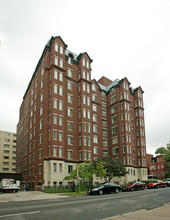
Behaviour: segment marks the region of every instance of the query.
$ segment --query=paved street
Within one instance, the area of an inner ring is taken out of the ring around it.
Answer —
[[[45,219],[74,220],[78,219],[85,220],[89,219],[97,220],[122,214],[132,212],[139,210],[147,209],[151,209],[159,207],[166,203],[170,202],[170,188],[164,188],[160,189],[155,189],[133,192],[124,192],[117,194],[113,194],[101,196],[80,196],[65,198],[65,197],[46,199],[25,201],[11,202],[0,202],[0,219]],[[15,195],[17,196],[17,192]]]

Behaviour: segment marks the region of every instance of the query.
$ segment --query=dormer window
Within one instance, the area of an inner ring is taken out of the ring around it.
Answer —
[[[68,62],[71,66],[73,63],[73,55],[71,54],[69,54],[68,61]]]

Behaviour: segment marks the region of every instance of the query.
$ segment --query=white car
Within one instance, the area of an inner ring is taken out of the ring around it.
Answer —
[[[165,182],[166,182],[167,186],[170,186],[170,178],[167,178]]]

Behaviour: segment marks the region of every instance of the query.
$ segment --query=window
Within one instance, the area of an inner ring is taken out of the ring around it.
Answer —
[[[68,173],[72,173],[70,172],[73,170],[73,166],[72,165],[68,165]]]
[[[90,75],[87,71],[87,80],[90,80]]]
[[[39,174],[43,173],[42,172],[42,165],[39,165]]]
[[[60,46],[60,54],[63,54],[63,48],[64,47]]]
[[[42,128],[42,119],[40,122],[40,131]]]
[[[73,122],[69,122],[67,123],[68,125],[68,130],[71,130],[72,132],[73,128]]]
[[[73,136],[68,136],[68,145],[72,145],[73,143]]]
[[[102,109],[102,116],[106,116],[106,110],[104,109]]]
[[[85,149],[84,154],[84,160],[87,160],[87,151]]]
[[[62,165],[63,164],[59,163],[59,172],[62,172]]]
[[[68,76],[72,78],[73,77],[73,73],[71,69],[68,69]]]
[[[58,87],[55,83],[54,86],[54,93],[57,94]]]
[[[112,123],[116,123],[117,121],[117,115],[113,117],[112,118]]]
[[[68,159],[73,159],[73,151],[72,150],[68,150]]]
[[[119,154],[118,153],[118,147],[114,147],[116,148],[113,148],[113,155]]]
[[[63,61],[64,60],[60,59],[60,67],[63,68]]]
[[[59,125],[62,126],[63,122],[63,117],[61,116],[59,116]]]
[[[115,101],[116,103],[116,95],[112,97],[111,98],[111,103],[112,105]]]
[[[68,62],[71,66],[73,63],[73,57],[69,56],[68,61]]]
[[[91,146],[91,139],[92,138],[88,137],[88,146]]]
[[[57,170],[57,164],[55,163],[53,163],[53,172],[56,172]]]
[[[93,101],[97,101],[97,95],[93,94],[92,95],[92,99]]]
[[[59,95],[61,95],[62,97],[63,93],[63,87],[61,86],[59,86]]]
[[[86,61],[86,67],[89,68],[89,63],[90,62]]]
[[[107,147],[107,139],[103,139],[103,146],[106,147]]]
[[[58,79],[58,71],[56,70],[54,70],[54,79]]]
[[[83,83],[83,91],[86,91],[86,85],[87,84]]]
[[[96,154],[98,154],[98,147],[94,147],[93,149],[93,153]]]
[[[62,157],[62,147],[59,147],[59,157]]]
[[[87,110],[87,118],[90,119],[90,110]]]
[[[73,103],[73,96],[69,94],[68,95],[68,103]]]
[[[91,160],[91,151],[88,151],[88,160]]]
[[[94,134],[93,139],[93,143],[98,143],[98,136],[95,136]]]
[[[39,137],[39,144],[43,143],[42,142],[42,133]]]
[[[114,137],[112,140],[112,144],[117,144],[118,142],[118,137]]]
[[[97,88],[95,83],[92,84],[92,89],[93,91],[97,91]]]
[[[68,89],[71,90],[73,89],[73,83],[69,81],[68,82]]]
[[[58,57],[55,56],[55,65],[59,66],[58,65]]]
[[[55,130],[53,130],[53,140],[57,140],[57,131]]]
[[[60,131],[59,132],[59,141],[62,141],[62,137],[63,133]]]
[[[117,108],[115,104],[111,109],[111,113],[115,113]]]
[[[57,99],[54,99],[54,108],[57,109]]]
[[[59,110],[61,110],[61,112],[63,108],[62,105],[63,107],[63,102],[61,101],[59,101]]]
[[[97,112],[97,105],[93,104],[93,111]]]
[[[87,138],[85,137],[83,137],[84,146],[88,145],[87,144]]]
[[[113,127],[112,128],[112,134],[117,133],[118,129],[118,128],[119,127],[115,126]]]
[[[55,43],[55,51],[58,52],[58,45],[59,44]]]
[[[53,146],[53,156],[57,156],[57,146]]]
[[[83,66],[85,66],[85,59],[83,59]]]
[[[90,106],[90,99],[91,98],[87,97],[87,105]]]
[[[97,125],[93,125],[93,132],[97,133],[98,131],[98,126]]]
[[[87,130],[90,134],[91,130],[91,126],[88,122],[87,126]]]
[[[59,80],[62,81],[63,81],[63,75],[61,71],[59,74]]]
[[[86,96],[83,96],[83,104],[86,104]]]
[[[43,158],[42,157],[42,150],[39,150],[39,159]]]
[[[93,115],[93,121],[96,122],[97,122],[97,115]]]
[[[69,108],[68,109],[68,116],[72,117],[73,115],[73,109]]]
[[[87,72],[83,71],[83,76],[84,80],[86,77],[86,73]]]
[[[57,115],[55,113],[53,116],[53,123],[56,124],[57,124]]]

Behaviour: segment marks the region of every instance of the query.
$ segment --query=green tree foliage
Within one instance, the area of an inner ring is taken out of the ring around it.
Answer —
[[[78,179],[82,181],[80,182],[84,182],[85,178],[92,179],[93,179],[93,167],[91,162],[87,163],[84,163],[77,165],[76,169],[71,171],[70,175],[65,177],[64,179],[67,180],[78,180]]]
[[[94,171],[94,172],[96,175],[97,176],[105,179],[106,182],[110,182],[112,178],[117,177],[125,176],[128,173],[123,165],[119,160],[113,159],[109,157],[102,157],[100,158],[99,158],[95,161],[93,161]],[[96,173],[96,168],[98,168],[100,167],[101,169],[101,171],[98,170]]]
[[[101,161],[93,161],[93,172],[96,176],[97,177],[101,178],[101,179],[105,177],[106,175],[106,168],[104,167],[104,163]]]
[[[167,171],[165,171],[165,177],[170,177],[170,142],[165,146],[167,147],[161,147],[157,149],[155,153],[158,154],[163,154],[164,156],[163,157],[167,165]]]

